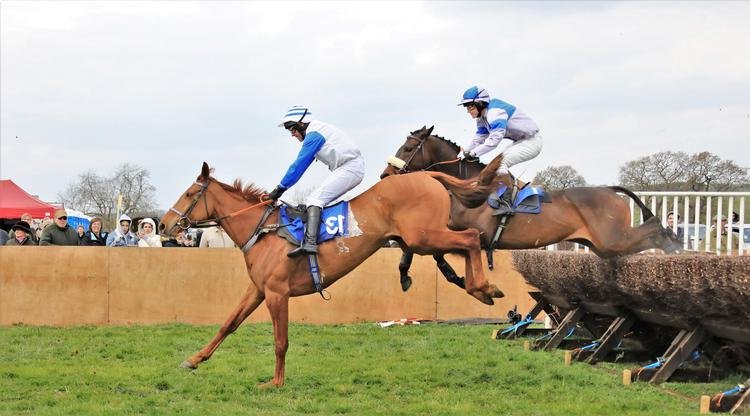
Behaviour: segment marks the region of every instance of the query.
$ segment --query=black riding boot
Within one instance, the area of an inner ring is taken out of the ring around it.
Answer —
[[[307,221],[305,225],[305,234],[301,246],[287,253],[288,257],[296,257],[305,254],[312,254],[317,253],[317,234],[320,222],[322,207],[310,206],[307,209]]]

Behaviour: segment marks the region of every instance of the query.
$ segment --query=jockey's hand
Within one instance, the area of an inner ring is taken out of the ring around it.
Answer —
[[[479,161],[479,157],[475,155],[469,151],[464,151],[459,153],[459,157],[458,155],[459,160],[464,160],[467,162],[475,162]]]
[[[459,160],[463,160],[466,156],[466,152],[464,152],[462,147],[457,155],[457,159]]]
[[[282,194],[286,191],[286,188],[285,188],[280,185],[278,185],[268,194],[268,198],[275,201],[279,199]]]

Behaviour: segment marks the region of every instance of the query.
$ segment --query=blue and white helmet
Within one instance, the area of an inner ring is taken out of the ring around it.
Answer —
[[[486,89],[476,86],[472,86],[463,93],[462,100],[458,105],[460,106],[464,105],[468,103],[477,102],[482,102],[489,103],[490,97],[488,92]]]
[[[288,122],[300,123],[309,123],[312,118],[312,114],[310,110],[306,106],[297,105],[293,106],[287,111],[278,127],[284,127],[284,124]]]

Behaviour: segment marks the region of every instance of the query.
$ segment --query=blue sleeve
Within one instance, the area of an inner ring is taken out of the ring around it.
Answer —
[[[302,147],[295,161],[290,166],[280,183],[284,188],[288,188],[296,184],[313,161],[315,156],[325,143],[325,138],[318,132],[314,131],[306,135],[306,136],[302,143]]]

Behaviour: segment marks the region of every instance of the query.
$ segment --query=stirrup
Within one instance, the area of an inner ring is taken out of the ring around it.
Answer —
[[[300,256],[304,254],[317,254],[317,244],[314,245],[304,244],[287,253],[287,257],[296,257]]]

